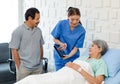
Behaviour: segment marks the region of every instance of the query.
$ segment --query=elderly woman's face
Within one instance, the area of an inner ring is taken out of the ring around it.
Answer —
[[[95,44],[93,43],[90,48],[89,51],[89,55],[97,54],[101,53],[101,48],[100,48]]]

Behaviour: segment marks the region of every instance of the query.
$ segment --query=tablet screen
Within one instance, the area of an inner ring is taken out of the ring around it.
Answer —
[[[63,57],[64,54],[65,56],[65,52],[62,50],[57,49],[59,48],[59,45],[58,44],[54,44],[54,47],[57,52],[61,58],[62,57]]]

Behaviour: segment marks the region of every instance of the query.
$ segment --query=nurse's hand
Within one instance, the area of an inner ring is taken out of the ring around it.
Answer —
[[[68,55],[63,55],[63,57],[62,57],[64,60],[70,58],[70,56]]]
[[[67,46],[67,44],[65,43],[61,43],[59,49],[60,50],[65,50]]]

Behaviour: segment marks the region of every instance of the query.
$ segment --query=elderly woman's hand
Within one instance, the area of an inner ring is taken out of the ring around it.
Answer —
[[[68,62],[68,64],[67,62],[65,66],[69,67],[77,71],[79,67],[80,69],[80,66],[79,65],[72,62]]]

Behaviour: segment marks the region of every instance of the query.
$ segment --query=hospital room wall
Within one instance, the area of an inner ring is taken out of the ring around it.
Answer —
[[[106,40],[111,48],[120,48],[120,0],[23,0],[23,13],[24,13],[26,9],[32,6],[36,7],[40,10],[41,14],[41,18],[39,26],[42,30],[43,36],[45,41],[44,50],[44,56],[48,58],[49,60],[48,70],[51,71],[55,70],[54,69],[53,51],[53,44],[54,44],[52,36],[51,37],[50,33],[54,27],[57,22],[62,19],[67,19],[67,10],[69,6],[77,7],[80,9],[81,13],[81,19],[82,23],[86,30],[87,31],[85,40],[84,47],[87,47],[92,40],[97,39],[101,39]]]

